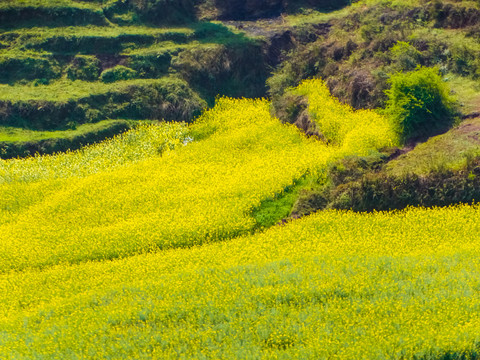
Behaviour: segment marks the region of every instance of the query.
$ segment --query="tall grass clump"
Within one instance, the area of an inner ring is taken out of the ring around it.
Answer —
[[[396,73],[390,78],[391,88],[385,92],[388,96],[387,106],[385,112],[394,120],[398,132],[404,140],[416,137],[427,137],[432,134],[448,127],[453,124],[456,112],[456,104],[454,98],[451,96],[449,87],[442,79],[437,68],[418,67],[415,71],[406,73]]]

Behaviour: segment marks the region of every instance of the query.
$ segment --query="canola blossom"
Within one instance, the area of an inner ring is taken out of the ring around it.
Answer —
[[[234,237],[250,231],[254,226],[254,221],[248,212],[265,198],[280,192],[294,180],[328,159],[330,150],[307,139],[294,127],[281,124],[269,115],[269,102],[261,100],[256,101],[223,99],[214,109],[206,112],[191,129],[192,133],[204,133],[205,139],[165,152],[160,156],[147,156],[142,160],[123,166],[101,165],[109,171],[95,171],[87,176],[83,173],[103,157],[90,155],[90,151],[86,151],[85,157],[96,159],[87,163],[71,161],[72,173],[61,179],[48,175],[58,161],[47,159],[43,179],[26,184],[22,181],[4,184],[2,190],[6,193],[9,204],[4,205],[2,213],[11,212],[13,220],[6,219],[0,227],[0,272],[52,265],[59,263],[109,259],[174,247],[189,246]],[[38,165],[39,159],[26,160],[26,166]]]
[[[480,319],[479,205],[429,209],[415,208],[389,213],[356,214],[351,212],[325,211],[259,232],[251,213],[264,200],[278,195],[306,174],[322,177],[328,164],[348,155],[362,155],[396,144],[395,132],[388,120],[372,111],[355,111],[329,95],[322,80],[307,80],[296,89],[308,98],[310,112],[329,142],[308,138],[292,125],[284,125],[270,115],[269,101],[220,98],[214,108],[206,111],[192,125],[170,124],[142,127],[108,142],[71,153],[0,162],[0,358],[65,359],[91,358],[140,359],[407,359],[475,358],[478,354]]]
[[[480,325],[480,271],[479,250],[480,244],[479,205],[434,209],[410,209],[394,213],[355,214],[350,212],[325,211],[286,225],[274,227],[264,233],[186,249],[175,249],[112,261],[56,266],[40,271],[31,270],[0,275],[0,327],[2,331],[0,358],[28,358],[203,359],[265,358],[273,359],[410,359],[473,358],[478,345],[478,329]]]
[[[213,109],[206,111],[188,130],[198,141],[178,147],[189,136],[182,125],[170,125],[159,130],[152,126],[129,133],[107,143],[73,153],[3,162],[3,183],[0,190],[5,194],[0,214],[0,272],[67,263],[118,258],[175,247],[191,246],[235,237],[252,231],[256,224],[250,213],[262,200],[282,193],[285,188],[307,173],[320,172],[328,162],[346,154],[356,154],[356,149],[348,151],[307,138],[291,125],[284,125],[270,115],[269,101],[221,98]],[[376,150],[380,138],[369,150]],[[326,101],[339,102],[327,96]],[[367,115],[364,121],[373,121]],[[391,139],[384,139],[385,146]],[[319,81],[319,90],[324,85]],[[317,95],[312,89],[312,97]],[[379,134],[371,134],[377,139]]]
[[[357,154],[360,155],[365,154],[373,149],[377,149],[398,144],[399,140],[394,123],[388,118],[380,115],[374,111],[370,110],[355,110],[349,106],[340,102],[330,94],[329,90],[324,82],[319,79],[310,79],[302,82],[297,88],[293,89],[294,93],[306,96],[308,100],[308,110],[319,127],[328,142],[339,147],[338,152],[343,155]]]

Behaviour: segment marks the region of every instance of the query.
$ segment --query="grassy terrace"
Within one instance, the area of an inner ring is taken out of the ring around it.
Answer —
[[[0,123],[5,126],[38,130],[61,130],[74,127],[79,124],[96,122],[101,120],[118,118],[143,120],[144,119],[159,119],[187,121],[199,113],[206,104],[188,85],[185,81],[174,77],[166,77],[152,80],[138,79],[110,83],[62,80],[46,85],[0,85]]]
[[[129,123],[125,120],[104,120],[96,123],[79,125],[77,128],[68,130],[40,131],[36,131],[14,127],[0,127],[0,142],[21,142],[45,140],[51,139],[70,138],[76,137],[82,135],[86,135],[90,133],[99,131],[120,123]]]
[[[61,6],[68,7],[74,7],[96,9],[101,9],[102,0],[98,1],[83,1],[61,0],[50,0],[46,1],[42,0],[2,0],[2,3],[0,3],[0,9],[4,8],[17,7],[57,7]]]
[[[180,36],[191,36],[195,31],[191,28],[186,27],[174,28],[162,28],[142,26],[86,26],[48,27],[41,27],[17,29],[4,32],[0,35],[0,39],[9,38],[17,38],[17,42],[9,43],[14,46],[32,38],[38,38],[47,40],[52,38],[63,37],[67,38],[96,37],[115,38],[122,35],[149,35],[155,39],[162,40],[165,34],[177,34]]]
[[[86,124],[80,125],[74,129],[65,130],[43,131],[37,131],[15,127],[0,127],[0,154],[3,159],[31,156],[39,154],[52,154],[64,151],[67,149],[73,150],[78,149],[87,145],[101,141],[137,126],[141,121],[122,120],[107,120]]]
[[[30,143],[41,142],[53,138],[60,139],[65,137],[65,147],[74,138],[93,133],[98,135],[97,129],[86,130],[85,126],[110,119],[160,119],[189,121],[206,106],[205,99],[211,102],[225,87],[228,94],[231,86],[223,87],[224,82],[234,83],[233,78],[247,79],[251,68],[235,66],[235,61],[241,47],[258,49],[259,45],[240,34],[233,33],[220,24],[201,23],[172,27],[146,25],[140,22],[133,25],[120,26],[109,22],[100,26],[95,22],[87,22],[77,26],[67,26],[54,22],[49,26],[40,26],[50,21],[35,21],[34,13],[22,13],[26,9],[40,9],[46,6],[54,9],[58,7],[75,8],[76,2],[67,1],[37,2],[9,2],[0,4],[0,18],[13,4],[26,19],[33,18],[29,25],[21,24],[0,32],[0,113],[1,139],[3,152],[0,157],[20,155],[43,149],[47,152],[65,150],[56,145],[48,150],[42,145],[35,144],[29,151],[17,146],[19,142]],[[202,68],[206,62],[211,63],[214,58],[223,60],[225,64],[215,68],[216,73],[212,79]],[[98,9],[109,4],[103,2],[79,3],[82,9]],[[85,134],[79,135],[65,131],[71,128],[85,129]],[[117,125],[109,128],[121,131],[128,127]],[[252,59],[256,66],[261,66],[262,62]],[[98,141],[102,137],[96,136],[93,140]],[[250,57],[246,51],[243,57]]]
[[[166,85],[179,82],[174,78],[170,78],[166,77],[161,79],[138,79],[119,81],[114,83],[92,82],[78,80],[72,81],[65,79],[53,82],[47,85],[38,85],[32,84],[11,86],[6,84],[0,84],[0,101],[9,101],[14,102],[21,101],[38,100],[56,102],[62,102],[81,99],[101,94],[112,92],[122,92],[129,87],[152,85]]]

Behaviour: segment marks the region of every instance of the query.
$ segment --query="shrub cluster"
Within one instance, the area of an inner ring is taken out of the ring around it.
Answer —
[[[152,0],[148,1],[140,0],[131,0],[130,3],[133,8],[143,20],[158,24],[180,24],[193,21],[196,17],[195,0]]]
[[[435,170],[426,175],[408,174],[400,176],[390,175],[381,170],[384,163],[387,159],[386,155],[379,154],[368,157],[352,157],[344,159],[330,166],[328,172],[328,178],[331,183],[313,190],[304,190],[300,195],[292,211],[292,217],[303,216],[322,209],[332,209],[351,210],[359,212],[403,209],[409,206],[446,206],[461,203],[470,203],[480,198],[480,157],[469,158],[466,165],[461,170]]]
[[[95,10],[84,8],[64,6],[20,6],[10,5],[12,6],[0,8],[0,28],[11,28],[31,24],[33,19],[40,24],[49,24],[49,26],[70,26],[93,25],[106,25],[106,19],[101,9]]]
[[[77,80],[94,81],[98,79],[100,72],[100,61],[94,56],[78,55],[73,59],[72,63],[68,66],[66,70],[67,76],[70,80]]]
[[[61,75],[61,68],[58,62],[53,59],[42,58],[40,57],[23,56],[19,57],[1,56],[0,59],[0,83],[13,83],[20,79],[28,80],[43,79],[43,82],[47,82],[52,79],[59,78]]]
[[[118,65],[114,67],[103,71],[100,76],[101,80],[105,83],[110,83],[123,80],[128,80],[133,79],[137,76],[137,72],[130,68],[126,67],[122,65]]]
[[[400,177],[391,176],[384,173],[372,174],[363,177],[358,181],[338,186],[331,194],[331,200],[327,207],[337,209],[351,209],[355,211],[364,211],[383,210],[402,209],[408,206],[444,206],[461,203],[469,203],[480,198],[480,159],[476,158],[463,169],[455,172],[450,170],[442,171],[436,171],[424,176],[411,174]]]
[[[405,140],[415,137],[427,137],[431,135],[435,132],[446,128],[452,124],[456,113],[455,102],[450,93],[449,87],[442,79],[437,69],[421,67],[415,71],[407,73],[397,73],[390,78],[391,88],[386,91],[388,98],[386,111],[395,121],[398,127],[398,131]]]

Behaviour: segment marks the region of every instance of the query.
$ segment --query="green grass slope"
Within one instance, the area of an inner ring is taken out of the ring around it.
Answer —
[[[187,18],[176,27],[169,23],[153,24],[140,14],[144,10],[141,4],[110,1],[85,2],[81,1],[6,1],[0,7],[0,110],[0,124],[18,129],[60,131],[86,123],[94,123],[108,119],[122,119],[191,121],[207,104],[212,105],[217,94],[236,96],[264,96],[267,70],[263,57],[262,42],[232,32],[220,24],[194,22],[195,18]],[[10,152],[8,156],[22,156],[28,152]],[[58,149],[67,150],[69,142],[65,141]],[[31,132],[30,142],[35,143],[38,136]],[[34,148],[44,151],[42,144],[35,144]],[[91,136],[90,142],[99,141],[99,137]]]

